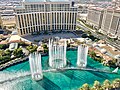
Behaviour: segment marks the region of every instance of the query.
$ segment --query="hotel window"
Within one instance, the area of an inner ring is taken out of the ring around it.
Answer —
[[[36,26],[36,30],[34,30],[38,32],[39,28],[38,30],[38,26]]]
[[[69,22],[69,13],[67,13],[67,25]]]
[[[33,32],[35,32],[35,25],[33,28]]]
[[[21,15],[22,26],[24,27],[23,15]]]
[[[59,22],[59,13],[57,13],[57,25]]]
[[[45,13],[45,17],[46,21],[45,19],[45,24],[48,24],[47,19],[48,13]]]
[[[76,24],[77,13],[75,13],[75,19],[74,17],[75,21],[74,23]]]
[[[43,24],[45,24],[45,17],[43,12],[42,16],[43,14]]]
[[[50,18],[51,20],[50,15],[50,13],[48,13],[48,19],[47,17],[48,23],[49,25],[50,23]]]
[[[43,31],[43,25],[41,25],[41,31]]]
[[[35,25],[34,14],[32,14],[33,25]]]
[[[30,26],[32,26],[32,17],[31,19],[32,15],[33,14],[29,14],[30,22]]]
[[[48,30],[50,30],[50,26],[48,26]]]
[[[72,19],[71,17],[72,21],[72,24],[74,24],[74,12],[72,15]]]
[[[65,16],[65,24],[66,22],[66,14],[67,16],[66,12],[64,18]]]
[[[20,31],[21,36],[23,33],[21,28]]]
[[[44,5],[42,3],[41,8],[42,13],[44,10]]]
[[[20,28],[22,27],[21,24],[20,19],[20,15],[18,15],[18,20]]]
[[[63,13],[59,13],[59,17],[60,21],[59,23],[61,24],[61,14]]]
[[[34,14],[35,18],[35,25],[37,25],[37,21],[38,17],[37,19],[37,13]]]
[[[31,28],[31,34],[33,31],[33,27],[29,27]]]
[[[45,4],[45,11],[48,12],[50,11],[50,4]]]
[[[65,22],[65,18],[66,20],[65,13],[61,13],[63,14],[63,20],[62,18],[63,25]]]
[[[72,14],[70,12],[70,19],[69,23],[71,24]]]
[[[26,14],[24,14],[24,22],[26,28],[27,26],[27,21]]]
[[[54,30],[54,25],[52,25],[52,30]]]
[[[27,25],[30,26],[29,21],[29,14],[25,15],[27,16]]]
[[[38,25],[40,25],[40,17],[39,19],[40,15],[38,12],[37,14],[38,18],[37,16],[38,21]]]
[[[28,32],[28,28],[25,28],[26,32],[27,34]]]
[[[56,23],[54,21],[55,16],[54,15],[56,14],[52,13],[52,24]]]
[[[52,4],[51,6],[51,10],[54,11],[56,11],[56,4]]]
[[[28,29],[29,33],[31,33],[30,28],[29,26]]]
[[[38,20],[41,20],[41,25],[43,25],[43,22],[42,13],[40,13],[40,19]]]
[[[53,17],[55,20],[55,24],[57,21],[56,20],[56,13],[54,13],[55,16]]]
[[[25,29],[23,27],[23,34],[25,34]]]
[[[54,30],[58,29],[57,28],[56,24],[55,26],[54,24]]]

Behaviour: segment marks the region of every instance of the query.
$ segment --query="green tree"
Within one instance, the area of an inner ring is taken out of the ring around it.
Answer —
[[[31,53],[37,51],[37,46],[33,45],[29,45],[31,46],[27,46],[27,50]]]
[[[83,83],[81,90],[90,90],[90,88],[88,84],[86,82],[84,85]]]
[[[108,90],[112,89],[112,86],[109,80],[105,80],[103,83],[103,87],[102,85],[103,90]]]
[[[5,55],[4,50],[0,50],[0,55],[1,57]]]
[[[42,46],[44,49],[45,54],[47,51],[48,53],[48,48],[46,44],[42,44]]]
[[[94,80],[94,83],[93,88],[96,90],[101,90],[101,86],[100,82],[96,80],[95,82]]]
[[[118,78],[119,79],[115,79],[112,84],[113,88],[120,88],[120,79]]]
[[[0,57],[0,64],[3,63],[4,63],[10,60],[11,59],[10,56],[4,56]]]
[[[4,44],[0,44],[0,49],[4,49],[4,50],[9,47],[8,45]]]
[[[92,58],[95,59],[96,55],[97,54],[93,51],[90,51],[89,53]]]
[[[46,44],[42,44],[43,49],[44,48],[47,48],[47,45]]]
[[[11,51],[8,49],[6,50],[5,51],[5,55],[9,55],[10,56],[11,55]]]
[[[17,48],[19,49],[15,49],[13,52],[13,55],[17,57],[19,57],[23,56],[23,53],[21,48]]]

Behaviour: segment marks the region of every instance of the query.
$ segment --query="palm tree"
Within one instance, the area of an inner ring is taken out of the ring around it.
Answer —
[[[89,84],[85,83],[85,85],[84,83],[82,87],[85,89],[83,90],[90,90]]]
[[[102,90],[101,87],[101,86],[100,82],[96,80],[97,81],[94,81],[93,89],[94,88],[96,90]]]
[[[113,88],[120,88],[120,79],[115,79],[112,84]]]
[[[103,87],[102,85],[103,90],[108,90],[112,89],[112,88],[111,84],[109,80],[105,80],[103,83]]]
[[[94,60],[96,56],[96,54],[93,50],[92,52],[91,50],[90,55]]]
[[[81,88],[78,90],[90,90],[90,88],[88,84],[86,83],[84,84],[83,84]]]

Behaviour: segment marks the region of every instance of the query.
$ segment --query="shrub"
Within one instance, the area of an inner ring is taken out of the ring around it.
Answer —
[[[23,54],[22,49],[21,48],[17,48],[19,49],[15,49],[13,52],[13,55],[17,57],[21,57]]]
[[[0,44],[0,49],[4,49],[4,50],[9,47],[7,44]]]
[[[27,50],[31,53],[37,51],[37,46],[30,45],[32,46],[27,46]]]

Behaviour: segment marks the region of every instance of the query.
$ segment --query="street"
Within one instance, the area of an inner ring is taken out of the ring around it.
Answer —
[[[84,25],[83,26],[82,22],[77,22],[77,26],[79,26],[85,31],[90,31],[92,35],[102,40],[105,40],[107,44],[111,44],[109,45],[113,46],[119,50],[120,50],[120,45],[119,42],[120,44],[119,40],[118,42],[113,41],[115,42],[109,40],[107,36],[105,35],[99,34],[95,32],[92,32],[94,31]]]

